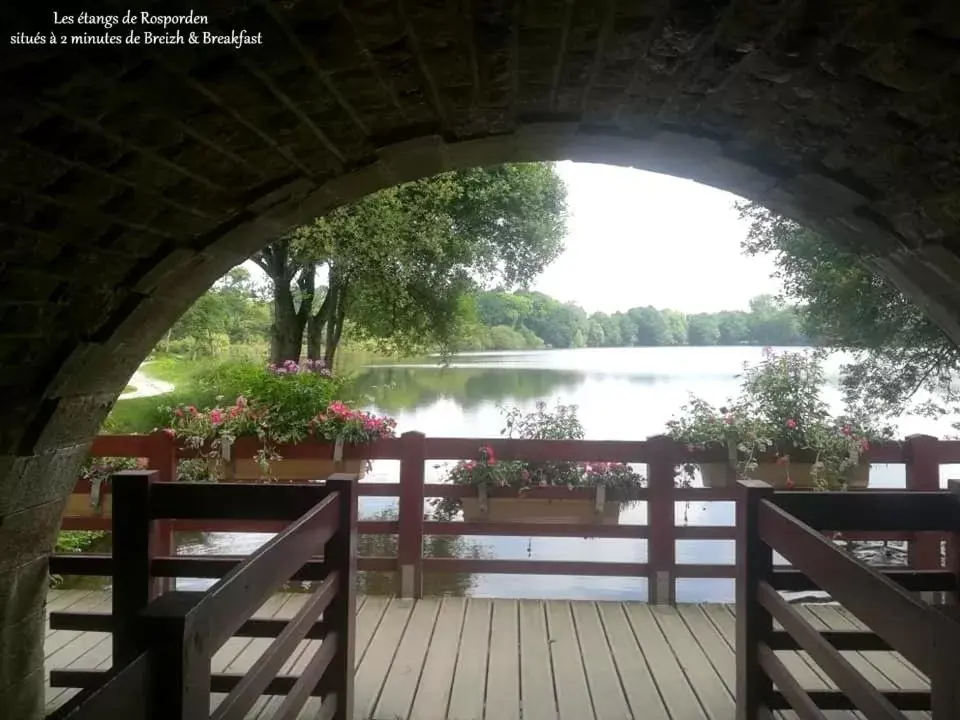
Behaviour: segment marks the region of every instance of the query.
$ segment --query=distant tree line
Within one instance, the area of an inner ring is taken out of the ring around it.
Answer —
[[[589,314],[577,304],[561,302],[543,293],[487,291],[474,295],[475,322],[464,334],[458,348],[463,351],[551,348],[754,345],[796,346],[809,344],[809,339],[802,331],[796,309],[783,304],[770,295],[761,295],[752,299],[747,311],[722,311],[711,313],[686,314],[672,309],[658,309],[651,306],[632,308],[623,312]]]

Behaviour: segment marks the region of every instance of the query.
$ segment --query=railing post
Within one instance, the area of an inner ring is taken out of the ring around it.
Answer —
[[[157,431],[150,436],[149,468],[157,473],[155,480],[161,482],[176,482],[178,473],[178,465],[176,439],[166,433]],[[176,550],[173,532],[173,521],[166,519],[154,522],[154,531],[151,543],[151,558],[157,556],[171,556],[176,554]],[[151,597],[156,597],[175,588],[175,578],[154,578]]]
[[[906,440],[906,489],[910,491],[936,491],[940,490],[939,472],[940,462],[938,438],[927,435],[911,435]],[[916,533],[916,539],[908,543],[908,563],[911,568],[918,570],[933,570],[941,567],[941,557],[940,538],[937,533]],[[921,593],[925,600],[932,601],[935,593]]]
[[[398,552],[399,596],[403,598],[419,598],[422,594],[422,567],[425,461],[425,434],[411,430],[400,437],[402,441],[398,511],[399,515]]]
[[[112,595],[112,612],[115,624],[112,636],[114,667],[120,667],[135,659],[139,653],[141,640],[136,629],[137,617],[151,600],[150,550],[152,527],[150,508],[150,486],[158,474],[154,471],[123,471],[114,474],[111,479],[113,498],[112,521],[113,558]]]
[[[325,558],[329,569],[339,574],[339,584],[337,592],[324,613],[329,631],[336,633],[337,641],[336,652],[321,681],[322,688],[337,695],[336,710],[332,720],[352,720],[354,712],[354,678],[356,622],[357,527],[358,496],[355,475],[334,474],[327,481],[328,487],[340,493],[341,498],[339,518],[340,528],[325,548]]]
[[[759,603],[759,582],[771,580],[773,571],[773,550],[761,540],[759,529],[760,501],[773,499],[774,489],[762,481],[744,480],[738,483],[738,495],[736,507],[736,608],[735,612],[736,634],[736,720],[760,720],[761,712],[772,692],[773,685],[760,663],[758,648],[761,643],[768,643],[773,631],[772,615]]]
[[[675,600],[676,583],[675,578],[675,503],[674,494],[675,482],[674,443],[664,436],[648,437],[651,456],[648,467],[647,523],[648,527],[648,602],[652,604],[672,604]]]
[[[948,534],[946,545],[946,568],[953,574],[956,579],[956,588],[953,592],[944,594],[949,596],[944,600],[952,604],[960,604],[960,530],[956,530]],[[948,487],[954,498],[956,503],[960,506],[960,480],[952,479],[948,481]]]

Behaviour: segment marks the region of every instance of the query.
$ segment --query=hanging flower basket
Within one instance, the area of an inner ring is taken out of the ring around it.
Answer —
[[[343,441],[335,443],[332,458],[273,458],[266,463],[257,458],[245,457],[238,457],[231,450],[231,445],[222,442],[220,456],[209,458],[211,475],[220,477],[227,482],[241,482],[265,480],[287,482],[307,482],[323,480],[336,473],[345,473],[363,477],[370,462],[362,458],[342,459]]]
[[[763,481],[778,489],[800,488],[804,489],[817,487],[812,463],[799,463],[791,462],[788,467],[790,472],[786,473],[784,465],[776,463],[757,463],[755,468],[746,472],[750,478]],[[704,488],[722,488],[731,486],[727,471],[728,465],[723,463],[703,463],[699,465]],[[860,463],[848,469],[846,476],[846,487],[858,489],[867,488],[869,483],[870,467],[869,463]]]
[[[579,462],[560,460],[498,460],[491,445],[481,445],[476,459],[459,462],[447,471],[443,481],[451,484],[476,488],[477,496],[437,498],[431,502],[436,519],[452,521],[461,511],[466,522],[522,522],[552,524],[587,524],[610,525],[618,524],[621,509],[645,498],[645,480],[627,464],[616,462]],[[559,405],[551,413],[542,401],[531,414],[516,408],[506,411],[506,426],[500,434],[527,440],[579,440],[583,438],[583,429],[576,416],[576,407]],[[517,492],[513,497],[491,497],[490,488],[509,488]]]
[[[479,486],[477,498],[462,498],[462,511],[465,522],[520,522],[544,524],[585,524],[614,525],[619,524],[621,503],[605,501],[604,486],[597,486],[597,498],[589,499],[580,497],[558,498],[519,497],[515,498],[488,498],[485,486]]]

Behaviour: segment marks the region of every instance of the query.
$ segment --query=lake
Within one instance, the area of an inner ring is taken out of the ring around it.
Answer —
[[[759,347],[666,347],[499,352],[459,355],[444,369],[428,361],[367,366],[357,380],[372,410],[389,414],[398,420],[398,433],[416,429],[430,436],[463,437],[496,437],[502,428],[501,406],[533,409],[538,401],[578,406],[587,439],[636,440],[664,432],[665,424],[694,393],[718,405],[737,393],[742,363],[759,361],[763,349]],[[427,577],[424,590],[433,594],[464,593],[480,597],[494,597],[638,600],[646,598],[646,580],[634,578],[475,574]],[[646,541],[610,539],[495,537],[428,538],[427,554],[479,558],[646,562]],[[261,534],[212,533],[183,540],[180,552],[241,553],[252,551],[269,537]],[[678,563],[734,563],[733,541],[680,540],[676,545]],[[677,584],[678,602],[732,602],[733,579],[680,579]],[[677,506],[677,524],[720,525],[733,523],[733,503],[689,503]],[[904,487],[905,473],[903,465],[875,465],[871,470],[871,487]],[[898,425],[902,434],[927,433],[943,437],[950,428],[922,418],[903,418]],[[387,517],[396,507],[395,498],[361,498],[361,514],[366,517]],[[365,481],[398,483],[399,461],[375,461]],[[841,404],[836,374],[844,358],[837,353],[825,363],[832,384],[824,398],[837,408]],[[392,555],[392,538],[365,538],[362,555]],[[621,523],[645,524],[646,507],[641,503],[621,513]],[[391,592],[390,580],[366,573],[365,590]],[[941,481],[945,487],[947,477],[960,477],[960,466],[942,466]],[[427,482],[440,481],[444,468],[427,466]],[[888,552],[879,547],[866,549],[867,554]],[[206,585],[187,581],[180,586],[199,587]]]

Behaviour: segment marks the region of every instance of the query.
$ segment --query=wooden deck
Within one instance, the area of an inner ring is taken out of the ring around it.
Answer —
[[[356,719],[362,720],[734,720],[734,614],[729,604],[654,606],[639,603],[502,600],[450,598],[413,601],[371,596],[359,600],[356,660]],[[110,663],[110,635],[47,630],[45,653],[48,668],[108,668]],[[927,679],[894,652],[844,652],[849,661],[880,689],[927,689]],[[244,672],[272,640],[232,638],[212,660],[215,672]],[[107,592],[69,590],[50,593],[49,610],[108,612],[110,600]],[[830,689],[834,687],[803,652],[778,653],[807,689]],[[862,626],[839,606],[811,605],[802,610],[820,628],[851,629]],[[308,595],[275,595],[256,616],[289,618]],[[281,672],[295,675],[306,663],[318,641],[304,641]],[[281,699],[264,697],[247,718],[269,720]],[[76,691],[47,687],[48,711],[58,706]],[[839,711],[826,713],[833,720],[856,720],[858,713]],[[312,718],[320,704],[313,699],[299,717]],[[929,713],[912,712],[909,718],[929,718]],[[795,718],[792,712],[784,712],[781,719]]]

